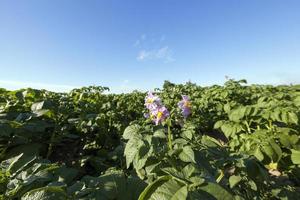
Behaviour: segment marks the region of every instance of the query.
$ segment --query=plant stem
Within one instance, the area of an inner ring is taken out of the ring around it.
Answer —
[[[168,144],[169,150],[172,150],[172,141],[171,126],[171,122],[169,119],[167,125],[168,123]]]
[[[245,120],[245,124],[247,128],[248,133],[251,134],[251,131],[249,123],[246,121]]]
[[[220,174],[216,180],[217,183],[219,183],[222,179],[224,176],[224,174],[222,170],[220,170]]]

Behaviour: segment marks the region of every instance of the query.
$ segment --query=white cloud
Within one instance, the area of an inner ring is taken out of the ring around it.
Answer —
[[[144,50],[141,50],[138,55],[137,58],[137,60],[141,61],[147,59],[145,58],[149,58],[152,54],[152,52]]]
[[[139,61],[152,60],[162,60],[167,63],[170,62],[175,61],[175,59],[173,57],[173,51],[167,46],[165,46],[158,49],[146,50],[141,50],[138,54],[137,58],[135,58]]]
[[[139,36],[139,37],[135,42],[133,46],[139,49],[139,51],[137,54],[137,58],[136,56],[137,61],[158,60],[160,60],[166,63],[172,62],[176,60],[174,59],[173,55],[173,51],[168,45],[164,44],[165,42],[166,37],[165,35],[161,35],[158,37],[149,37],[145,34],[143,34]]]
[[[18,81],[4,80],[0,80],[0,88],[4,88],[10,90],[15,90],[23,88],[28,88],[41,89],[45,89],[50,91],[61,92],[68,92],[75,88],[81,88],[77,86],[64,85],[50,84],[39,83],[35,82],[24,82]]]

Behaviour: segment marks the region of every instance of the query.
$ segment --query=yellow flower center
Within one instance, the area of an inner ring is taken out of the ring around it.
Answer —
[[[184,107],[186,107],[190,108],[191,106],[191,102],[187,101],[184,103]]]
[[[154,99],[152,98],[148,98],[147,101],[147,103],[153,103],[154,101]]]
[[[158,112],[157,117],[158,119],[162,119],[161,118],[163,114],[162,112]]]

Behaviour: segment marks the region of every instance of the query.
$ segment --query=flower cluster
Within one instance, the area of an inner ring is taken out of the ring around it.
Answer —
[[[145,117],[152,119],[155,123],[157,125],[165,120],[170,114],[166,107],[163,105],[161,99],[157,96],[150,92],[149,92],[145,99],[145,105],[148,110],[149,110],[149,114],[146,114]]]
[[[182,99],[178,104],[178,106],[181,110],[181,112],[184,118],[187,118],[191,113],[191,105],[190,98],[186,95],[182,95]]]
[[[145,105],[146,107],[149,111],[149,113],[146,113],[145,116],[146,118],[150,118],[157,125],[162,122],[170,116],[170,113],[167,108],[163,105],[161,100],[158,96],[153,94],[154,93],[149,92],[147,96],[145,98]],[[187,118],[191,113],[191,103],[190,98],[186,95],[182,95],[182,99],[178,104],[178,106],[181,110],[181,112],[184,118]]]

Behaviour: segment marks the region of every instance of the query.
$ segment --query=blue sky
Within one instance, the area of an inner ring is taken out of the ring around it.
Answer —
[[[186,1],[164,0],[129,0],[125,1],[107,0],[90,0],[86,1],[72,0],[20,0],[16,1],[6,0],[0,0],[0,87],[12,89],[23,87],[45,88],[50,90],[65,91],[75,87],[94,85],[109,86],[113,92],[125,92],[135,89],[146,90],[161,86],[164,80],[169,80],[176,83],[183,83],[190,80],[202,85],[223,84],[226,76],[237,79],[245,78],[250,83],[285,84],[294,83],[300,83],[300,1],[283,0],[193,0]]]

